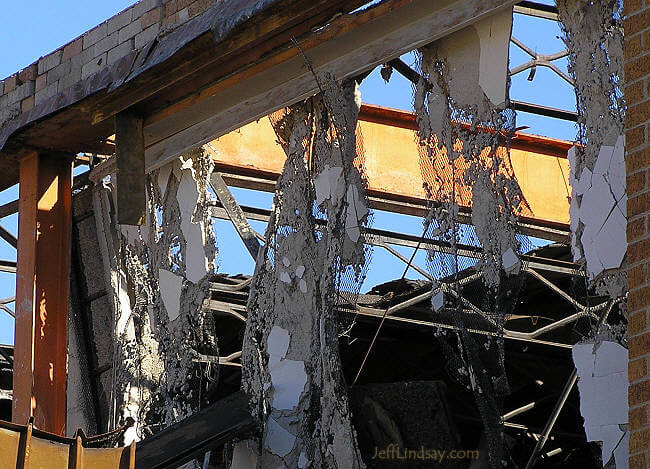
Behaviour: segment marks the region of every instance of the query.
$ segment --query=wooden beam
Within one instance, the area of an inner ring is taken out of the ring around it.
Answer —
[[[116,161],[117,169],[116,173],[117,183],[117,213],[118,223],[128,225],[140,225],[144,223],[146,210],[145,173],[145,162],[143,128],[143,120],[141,116],[125,111],[115,115],[116,143]]]
[[[225,80],[197,91],[194,98],[184,100],[188,107],[178,106],[173,114],[166,111],[157,116],[148,116],[145,125],[145,138],[147,170],[155,169],[183,152],[229,132],[280,108],[290,105],[318,92],[318,85],[304,57],[294,48],[230,76]],[[338,79],[353,77],[372,67],[376,66],[512,6],[516,0],[442,0],[434,3],[429,0],[395,0],[353,15],[345,15],[301,41],[301,46],[317,74],[330,72]]]
[[[69,285],[69,265],[71,218],[72,157],[56,154],[41,154],[33,153],[20,161],[20,171],[17,272],[16,279],[16,312],[13,390],[13,421],[24,425],[33,415],[35,426],[40,429],[61,435],[65,432],[66,397],[67,321]]]

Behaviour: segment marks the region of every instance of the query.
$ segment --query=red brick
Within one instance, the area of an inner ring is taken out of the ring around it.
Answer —
[[[629,353],[629,357],[634,358],[642,356],[650,353],[650,332],[646,332],[646,333],[632,337],[628,337]]]
[[[170,0],[165,3],[164,8],[163,17],[166,18],[172,16],[178,11],[178,7],[177,0]]]
[[[638,171],[638,172],[631,174],[627,176],[627,192],[629,196],[631,196],[638,192],[644,190],[646,186],[646,171]]]
[[[639,429],[648,424],[647,413],[648,406],[644,406],[635,409],[631,409],[629,413],[629,424],[631,430]]]
[[[647,358],[638,358],[640,359],[630,360],[628,367],[628,378],[629,382],[637,381],[644,378],[648,375],[647,364]]]
[[[642,454],[637,454],[629,457],[629,469],[647,469],[646,462],[645,454],[641,453]]]
[[[638,33],[647,28],[648,24],[650,24],[650,9],[646,9],[635,14],[628,14],[627,18],[624,21],[624,28],[626,36],[630,37],[635,34]],[[638,9],[630,9],[631,12]],[[628,0],[623,3],[627,3]]]
[[[73,41],[66,45],[63,49],[63,53],[61,58],[61,62],[64,62],[68,60],[72,57],[82,52],[83,48],[83,37],[79,37],[79,38]]]
[[[624,59],[627,61],[641,54],[642,50],[642,35],[637,35],[629,38],[625,37],[624,54]]]
[[[624,16],[629,16],[634,14],[640,10],[642,6],[642,0],[626,0],[623,3]]]
[[[628,243],[627,256],[628,265],[633,265],[650,257],[650,239],[644,239],[642,240]]]
[[[625,99],[628,106],[636,104],[644,100],[645,96],[644,87],[644,83],[640,81],[630,85],[625,88]]]
[[[642,430],[634,432],[631,432],[629,446],[631,454],[636,453],[642,451],[647,448],[650,443],[650,427]]]
[[[629,405],[634,406],[650,401],[650,380],[646,380],[641,382],[630,384],[628,391]]]
[[[647,147],[640,150],[630,151],[626,152],[626,169],[628,174],[635,172],[641,169],[647,169],[650,165],[650,148]],[[629,124],[628,127],[632,127]]]
[[[627,303],[628,311],[633,312],[644,310],[648,306],[648,302],[650,297],[650,285],[639,289],[631,290],[628,294]]]
[[[630,106],[626,114],[626,125],[628,128],[632,128],[638,125],[646,122],[650,117],[650,100],[633,106]],[[648,69],[646,73],[650,73],[650,56],[637,60],[645,60],[647,65],[643,66]]]
[[[641,146],[645,143],[645,126],[642,125],[629,130],[626,133],[625,139],[626,147],[630,150],[634,149]],[[628,95],[626,95],[627,100]],[[628,100],[628,104],[630,103]]]
[[[628,286],[631,290],[637,288],[646,284],[648,279],[647,270],[648,265],[649,264],[645,263],[628,269],[627,273],[628,275]]]
[[[650,212],[650,190],[645,192],[628,198],[627,205],[627,215],[630,219],[640,214]],[[650,252],[646,253],[650,255]]]

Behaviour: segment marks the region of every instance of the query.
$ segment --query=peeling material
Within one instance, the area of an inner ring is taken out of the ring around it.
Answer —
[[[180,300],[183,283],[183,277],[177,275],[164,269],[159,269],[159,281],[160,291],[163,303],[169,317],[169,321],[173,321],[177,319],[180,313]]]
[[[597,344],[591,343],[582,343],[573,346],[572,356],[579,376],[578,386],[580,394],[580,411],[584,419],[584,427],[588,441],[602,442],[602,460],[605,465],[614,455],[617,468],[628,468],[628,441],[629,435],[627,430],[628,418],[628,350],[617,343],[609,341],[603,341]]]

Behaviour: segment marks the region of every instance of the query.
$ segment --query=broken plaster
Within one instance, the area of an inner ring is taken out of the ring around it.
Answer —
[[[587,441],[595,441],[602,442],[602,460],[605,465],[613,456],[618,469],[628,468],[628,442],[629,434],[627,430],[628,418],[628,350],[619,344],[611,341],[603,341],[597,344],[587,342],[574,345],[572,351],[573,359],[579,377],[578,386],[580,397],[580,412],[584,419],[584,425]]]

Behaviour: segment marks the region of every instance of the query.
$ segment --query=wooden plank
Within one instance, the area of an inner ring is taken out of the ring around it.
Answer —
[[[183,152],[227,133],[284,106],[288,106],[317,92],[318,86],[302,55],[296,55],[245,79],[233,79],[228,88],[210,96],[190,107],[180,110],[172,116],[145,126],[147,169],[159,167]],[[316,73],[330,72],[339,79],[351,77],[464,27],[514,4],[513,0],[488,0],[482,1],[446,0],[435,2],[428,0],[414,0],[374,18],[311,48],[305,50]]]
[[[141,469],[152,469],[175,468],[237,437],[243,437],[256,428],[256,423],[248,410],[248,398],[242,391],[238,391],[162,431],[137,443],[136,458],[136,468]]]
[[[16,294],[16,316],[13,417],[14,422],[23,424],[33,415],[36,428],[62,435],[65,431],[67,355],[67,314],[68,310],[71,214],[72,156],[54,155],[39,155],[35,153],[20,161],[19,231]]]
[[[115,115],[116,143],[117,213],[118,223],[128,225],[140,225],[144,223],[146,208],[144,139],[143,134],[143,117],[126,111]]]

